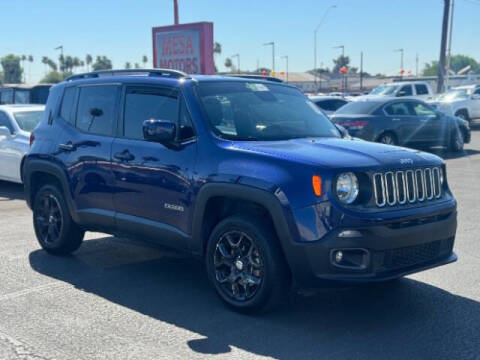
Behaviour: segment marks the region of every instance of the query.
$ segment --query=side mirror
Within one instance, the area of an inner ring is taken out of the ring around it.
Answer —
[[[7,127],[3,126],[0,126],[0,139],[3,138],[8,138],[12,135],[10,131]]]
[[[471,97],[472,100],[480,100],[480,94],[473,94]]]
[[[335,125],[335,126],[340,133],[342,138],[349,138],[350,136],[347,129],[340,125],[336,124]]]
[[[143,122],[143,131],[144,139],[148,141],[161,143],[164,144],[169,144],[175,140],[176,132],[176,127],[174,123],[169,121],[151,119]]]

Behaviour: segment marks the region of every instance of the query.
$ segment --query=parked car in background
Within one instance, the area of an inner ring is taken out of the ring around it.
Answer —
[[[438,96],[429,103],[438,110],[448,115],[459,117],[470,122],[473,119],[480,118],[480,85],[469,85],[467,86],[456,87],[445,93]]]
[[[434,94],[432,89],[429,83],[425,82],[417,81],[406,81],[402,82],[395,82],[381,85],[373,89],[368,95],[358,96],[352,100],[356,101],[375,100],[384,97],[399,97],[412,98],[424,100],[428,99],[433,98]]]
[[[47,100],[48,96],[49,90],[52,85],[46,84],[33,85],[17,84],[4,84],[0,86],[0,104],[45,104]]]
[[[35,130],[32,145],[24,166],[25,197],[33,213],[33,224],[38,241],[47,252],[58,255],[71,253],[81,245],[85,231],[99,231],[152,241],[184,250],[205,260],[207,274],[220,298],[233,309],[243,312],[265,311],[289,295],[292,283],[309,288],[331,281],[354,283],[385,281],[456,261],[453,249],[456,230],[456,202],[447,184],[445,163],[436,155],[343,137],[331,121],[298,89],[286,84],[256,79],[184,74],[173,70],[145,70],[143,76],[130,76],[131,72],[113,71],[74,75],[51,89],[46,110],[49,114]],[[404,186],[397,187],[393,172],[404,179]],[[414,186],[416,180],[423,188]]]
[[[11,182],[22,183],[22,173],[21,169],[24,158],[29,149],[30,135],[31,131],[39,124],[43,116],[45,107],[42,105],[0,105],[0,180],[13,181]]]
[[[392,99],[388,98],[381,101],[352,102],[339,109],[332,117],[333,122],[347,129],[350,135],[361,139],[394,145],[421,146],[444,146],[453,151],[459,151],[463,150],[464,143],[468,143],[471,137],[469,123],[462,119],[446,115],[438,111],[423,101],[412,99]]]
[[[349,102],[349,101],[343,98],[334,96],[312,96],[311,95],[310,100],[322,110],[329,116],[333,114],[336,111]]]

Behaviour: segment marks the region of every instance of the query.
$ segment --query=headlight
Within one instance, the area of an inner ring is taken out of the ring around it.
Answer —
[[[349,204],[353,203],[356,199],[358,195],[359,191],[359,185],[358,180],[355,174],[350,172],[340,174],[337,178],[336,185],[336,194],[338,198],[341,202],[345,204]]]

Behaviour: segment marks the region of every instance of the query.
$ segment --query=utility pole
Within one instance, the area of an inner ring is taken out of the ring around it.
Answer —
[[[419,75],[419,56],[417,52],[416,57],[416,77],[420,76]]]
[[[449,22],[450,0],[444,0],[444,11],[442,25],[442,30],[440,51],[438,72],[437,89],[437,93],[442,93],[445,89],[445,83],[446,57],[447,38],[448,32]]]
[[[260,67],[259,63],[259,59],[257,59],[256,62],[256,71],[258,72]]]
[[[283,57],[281,58],[286,60],[286,81],[288,84],[288,78],[289,68],[288,55],[284,55],[286,56],[281,56]]]
[[[235,54],[230,57],[232,58],[236,57],[237,59],[237,72],[240,73],[240,57],[239,53]]]
[[[363,52],[361,52],[360,57],[360,90],[363,90]]]
[[[336,5],[332,5],[328,8],[327,8],[321,20],[317,26],[314,31],[314,80],[315,86],[316,88],[317,81],[317,77],[315,73],[317,68],[317,33],[319,29],[323,23],[326,17],[330,10],[335,8],[337,7]]]
[[[174,0],[174,24],[177,25],[179,24],[179,20],[178,7],[178,1],[176,0]]]
[[[275,72],[275,44],[272,40],[272,42],[264,43],[263,46],[272,46],[272,72]]]
[[[454,21],[454,0],[451,0],[451,6],[450,21],[449,32],[448,53],[447,57],[446,76],[446,88],[448,91],[449,85],[450,68],[451,62],[451,55],[452,37]]]
[[[342,50],[342,60],[345,61],[345,47],[344,45],[341,45],[333,47],[335,49],[341,48]],[[346,88],[346,78],[345,74],[342,74],[342,92],[344,92]]]

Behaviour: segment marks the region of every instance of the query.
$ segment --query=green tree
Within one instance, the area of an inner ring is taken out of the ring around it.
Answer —
[[[105,56],[97,56],[96,59],[95,63],[92,64],[92,68],[94,71],[103,70],[107,70],[112,69],[112,63],[110,59],[109,59]]]
[[[50,71],[45,77],[40,80],[40,83],[56,84],[64,80],[64,76],[60,73],[57,71]]]
[[[146,68],[146,65],[148,61],[148,57],[145,55],[143,55],[142,58],[143,67]]]
[[[231,59],[230,58],[226,58],[224,63],[225,67],[229,69],[231,71],[233,71],[233,64]]]
[[[333,60],[334,66],[331,73],[338,74],[340,69],[344,66],[348,67],[350,63],[350,58],[347,56],[340,55],[338,58],[334,59]]]
[[[3,72],[3,79],[5,83],[21,83],[23,70],[20,65],[21,57],[11,54],[4,56],[0,61],[1,66],[2,64]]]
[[[141,66],[137,63],[135,63],[134,66],[135,69],[139,69],[140,67]]]
[[[126,70],[127,69],[131,69],[131,63],[130,62],[126,62],[124,66]]]
[[[474,73],[480,73],[480,64],[473,58],[469,56],[457,54],[452,56],[450,62],[450,69],[455,73],[456,73],[470,65],[471,67],[470,71]],[[429,63],[426,63],[422,73],[425,76],[437,76],[438,72],[438,61],[435,60]]]

